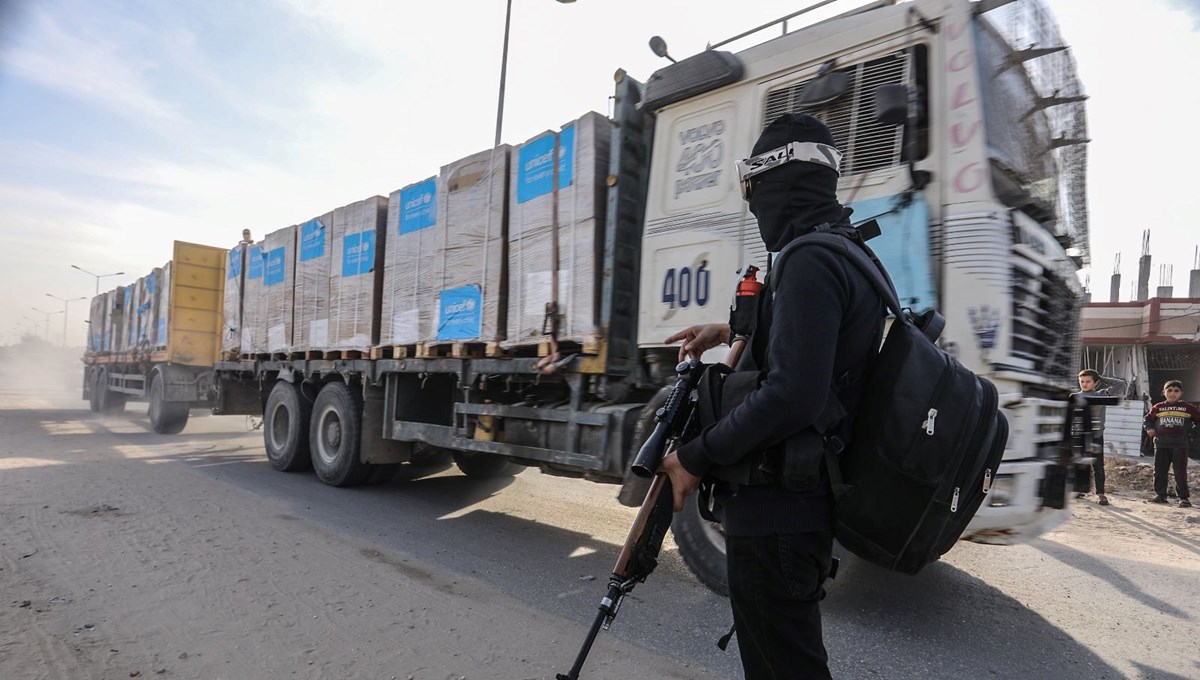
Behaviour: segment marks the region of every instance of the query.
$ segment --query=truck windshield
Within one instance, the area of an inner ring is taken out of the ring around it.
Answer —
[[[980,87],[984,102],[987,145],[995,192],[1000,201],[1031,216],[1057,236],[1065,248],[1074,247],[1085,266],[1088,260],[1087,215],[1085,199],[1086,125],[1082,88],[1076,76],[1074,62],[1051,17],[1036,3],[1019,2],[987,12],[976,25]]]

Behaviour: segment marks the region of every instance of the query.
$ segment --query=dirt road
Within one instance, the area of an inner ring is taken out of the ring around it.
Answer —
[[[155,436],[131,403],[126,417],[99,419],[73,398],[4,393],[0,403],[0,678],[394,678],[418,680],[551,677],[569,665],[603,588],[603,580],[634,511],[613,502],[614,488],[527,471],[510,480],[470,480],[448,466],[416,470],[387,486],[360,490],[326,488],[309,475],[275,473],[264,462],[259,433],[247,432],[241,418],[194,418],[182,436]],[[1075,520],[1029,545],[1006,548],[963,544],[915,579],[881,572],[863,563],[848,562],[824,607],[831,664],[838,677],[910,677],[1183,678],[1200,676],[1196,634],[1200,603],[1200,512],[1143,504],[1144,493],[1115,493],[1113,507],[1079,504]],[[711,646],[729,620],[726,602],[693,582],[669,547],[659,571],[628,601],[612,631],[601,633],[585,678],[739,678],[736,653],[722,654]]]

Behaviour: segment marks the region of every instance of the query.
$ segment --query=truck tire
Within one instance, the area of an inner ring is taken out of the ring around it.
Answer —
[[[107,388],[107,380],[106,371],[100,371],[98,375],[97,386],[97,407],[99,412],[105,414],[119,413],[124,411],[127,400],[127,394],[112,391]]]
[[[270,465],[278,471],[292,471],[307,470],[312,466],[310,453],[309,430],[310,416],[312,404],[301,392],[299,387],[280,379],[272,388],[263,411],[263,427],[264,445]]]
[[[190,408],[188,402],[173,402],[165,400],[165,386],[162,374],[156,372],[151,382],[148,412],[151,425],[154,432],[161,434],[177,434],[184,429],[188,421]]]
[[[683,509],[675,514],[672,524],[672,531],[681,556],[688,567],[702,583],[720,595],[728,596],[728,581],[725,546],[725,536],[720,524],[708,521],[701,517],[695,496],[686,499]]]
[[[520,466],[512,463],[504,456],[497,454],[456,451],[452,453],[455,464],[468,477],[485,478],[510,477],[519,472]]]
[[[99,403],[99,399],[98,392],[100,388],[99,375],[99,371],[93,369],[89,371],[87,379],[88,391],[88,398],[89,408],[91,412],[96,413],[100,412]]]
[[[343,382],[331,382],[322,388],[313,405],[310,429],[310,443],[312,464],[319,479],[326,484],[338,487],[359,485],[365,482],[370,475],[372,466],[362,462],[360,455],[360,443],[363,406],[360,397]]]

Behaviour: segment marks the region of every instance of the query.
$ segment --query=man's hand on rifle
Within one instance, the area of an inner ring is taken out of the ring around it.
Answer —
[[[658,471],[667,475],[671,482],[674,496],[673,509],[677,512],[683,509],[686,498],[695,493],[702,479],[687,471],[680,462],[676,453],[672,451],[663,460]]]
[[[729,324],[716,323],[708,324],[694,325],[667,338],[664,343],[671,344],[680,340],[685,341],[679,350],[678,361],[684,361],[690,356],[697,359],[707,350],[729,342],[731,332]]]

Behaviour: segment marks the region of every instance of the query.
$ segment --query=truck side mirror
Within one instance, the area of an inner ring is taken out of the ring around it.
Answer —
[[[908,88],[901,84],[885,84],[876,88],[874,92],[874,117],[877,122],[883,125],[895,126],[904,124],[907,118],[908,108]]]
[[[805,86],[801,92],[797,107],[802,110],[809,110],[825,107],[849,93],[851,88],[850,80],[845,72],[830,70]]]

